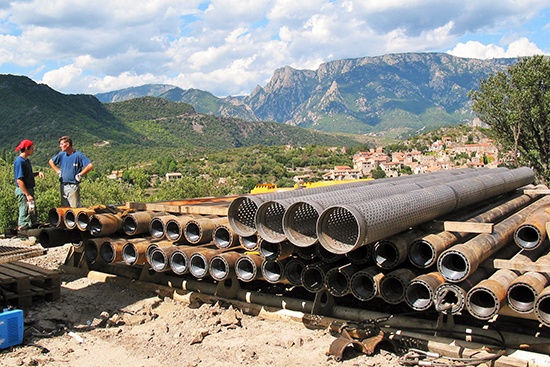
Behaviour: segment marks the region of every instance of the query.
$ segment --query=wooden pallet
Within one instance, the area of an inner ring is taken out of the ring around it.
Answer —
[[[17,261],[13,262],[0,264],[0,287],[6,295],[8,305],[23,309],[30,307],[34,302],[45,301],[57,301],[60,297],[60,272],[44,269],[37,266]]]

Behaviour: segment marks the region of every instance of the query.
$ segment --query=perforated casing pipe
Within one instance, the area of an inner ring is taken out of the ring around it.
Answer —
[[[488,279],[482,280],[467,293],[466,300],[466,307],[470,314],[475,317],[482,320],[488,320],[497,315],[503,303],[506,299],[506,292],[508,287],[518,275],[514,271],[507,269],[499,269]]]
[[[323,210],[333,205],[351,204],[372,199],[410,191],[471,177],[475,177],[488,172],[487,170],[450,170],[427,174],[421,174],[388,179],[375,186],[362,187],[341,191],[336,195],[330,192],[313,195],[304,200],[293,200],[283,213],[282,226],[284,234],[292,243],[299,247],[312,245],[318,241],[316,223]],[[498,168],[495,172],[502,172],[506,170]],[[276,217],[269,222],[277,223]],[[278,231],[272,230],[276,235]],[[259,231],[263,226],[258,226]],[[258,211],[257,220],[259,215]]]
[[[408,283],[405,289],[405,301],[409,307],[416,311],[424,311],[430,308],[434,303],[435,289],[445,281],[439,272],[435,271],[417,276]]]
[[[361,301],[368,301],[379,295],[380,291],[380,282],[384,275],[384,274],[377,265],[372,265],[353,274],[350,280],[350,290],[354,297]]]
[[[249,236],[256,233],[255,218],[258,208],[263,202],[271,200],[277,200],[300,196],[306,196],[321,192],[338,190],[351,187],[357,187],[365,185],[374,184],[377,180],[364,181],[360,181],[348,183],[340,183],[333,185],[306,189],[288,190],[258,195],[243,195],[236,198],[230,203],[227,216],[231,227],[239,236]]]
[[[493,228],[492,233],[486,233],[480,234],[464,243],[458,244],[444,251],[439,257],[437,261],[437,269],[448,282],[459,282],[465,279],[479,267],[480,263],[512,241],[513,234],[515,230],[525,219],[530,212],[537,207],[537,200],[526,207],[498,223]]]
[[[533,171],[525,166],[509,172],[502,172],[494,173],[434,186],[355,204],[330,206],[322,212],[317,223],[317,232],[320,244],[330,251],[337,253],[346,253],[366,244],[374,242],[466,206],[476,203],[529,184],[534,178]]]

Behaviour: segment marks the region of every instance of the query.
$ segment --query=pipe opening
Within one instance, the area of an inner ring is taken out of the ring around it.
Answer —
[[[188,222],[185,228],[185,235],[188,240],[192,243],[196,243],[200,241],[202,236],[202,230],[200,226],[196,223],[192,221],[191,221],[189,222]]]
[[[390,269],[394,267],[399,257],[398,251],[396,247],[392,242],[386,241],[378,241],[374,247],[373,258],[376,264],[380,267],[384,269]]]
[[[525,224],[520,226],[516,232],[516,242],[521,248],[528,249],[533,249],[540,245],[541,239],[541,234],[539,230],[534,226]]]
[[[59,226],[61,224],[62,220],[56,208],[53,208],[49,210],[48,215],[48,220],[51,225],[55,227]]]
[[[228,277],[229,273],[229,265],[227,262],[227,260],[220,256],[216,256],[211,259],[209,272],[213,279],[219,281],[223,280]]]
[[[135,233],[137,229],[137,224],[135,218],[129,215],[128,215],[124,217],[122,225],[123,226],[123,230],[126,234],[131,235]]]
[[[157,248],[151,252],[150,259],[150,264],[153,269],[154,270],[158,272],[163,270],[166,269],[167,264],[167,260],[165,255],[163,251]]]
[[[90,221],[88,214],[84,212],[80,212],[82,213],[78,213],[77,218],[77,225],[79,229],[83,231],[87,230],[87,227],[89,223],[89,219]]]
[[[486,320],[491,318],[498,312],[499,308],[499,304],[498,300],[494,294],[488,290],[479,288],[481,289],[473,289],[468,296],[468,302],[467,307],[470,312],[473,316],[477,318]]]
[[[250,197],[239,197],[232,201],[228,209],[228,218],[230,225],[237,234],[243,236],[250,236],[256,232],[255,217],[258,206]]]
[[[249,250],[253,250],[257,249],[258,245],[258,236],[255,234],[248,236],[241,236],[240,238],[240,242],[241,244],[244,248]]]
[[[131,265],[135,264],[138,258],[138,254],[136,248],[132,244],[128,243],[129,244],[125,244],[122,250],[122,256],[123,260],[126,264]]]
[[[102,229],[102,225],[98,217],[93,216],[90,220],[88,224],[88,229],[92,235],[98,235],[100,234]]]
[[[415,266],[421,268],[427,268],[433,265],[435,261],[435,252],[432,244],[425,240],[421,239],[413,242],[410,247],[408,256],[411,263]]]
[[[323,289],[324,285],[324,275],[322,271],[318,267],[312,266],[307,266],[302,273],[302,284],[306,290],[310,292],[315,293]]]
[[[361,265],[368,263],[372,258],[372,247],[367,245],[368,246],[362,246],[356,249],[345,254],[346,257],[352,264]]]
[[[112,244],[108,242],[103,242],[100,248],[100,255],[103,261],[107,262],[105,263],[110,263],[114,261],[115,257],[115,250]]]
[[[469,263],[465,256],[461,252],[450,251],[441,255],[439,262],[439,270],[441,274],[447,281],[456,282],[464,280],[467,276],[469,272]]]
[[[89,262],[93,262],[97,259],[98,255],[98,248],[96,243],[92,240],[89,240],[85,242],[83,251],[84,253],[85,259]]]
[[[277,259],[281,252],[281,244],[279,243],[274,243],[269,241],[263,240],[262,240],[259,247],[259,251],[262,257],[267,260],[273,260]]]
[[[349,289],[349,280],[347,276],[335,268],[327,273],[326,278],[326,282],[328,290],[333,296],[339,297],[343,296],[347,294]]]
[[[222,226],[218,226],[214,231],[213,238],[215,242],[219,248],[226,248],[230,246],[232,238],[230,233],[228,229]]]
[[[235,267],[235,271],[238,278],[244,281],[251,281],[256,278],[257,270],[256,266],[253,260],[247,256],[241,256],[236,262]]]
[[[374,298],[377,292],[377,286],[372,276],[365,274],[367,273],[358,272],[352,276],[350,283],[351,291],[354,296],[358,299],[362,301],[368,301]]]
[[[70,210],[67,210],[65,213],[64,218],[65,224],[67,228],[72,229],[76,227],[76,217],[74,211]]]
[[[509,288],[508,293],[508,302],[510,307],[518,312],[522,313],[526,313],[531,311],[534,307],[537,295],[535,291],[530,287],[524,284],[516,283]]]
[[[418,311],[422,311],[428,309],[432,304],[432,293],[428,285],[421,282],[411,282],[407,287],[405,293],[405,298],[407,303],[413,309]]]
[[[543,296],[538,299],[536,303],[536,308],[535,308],[538,319],[547,326],[550,326],[550,297],[546,296]]]
[[[264,261],[262,264],[262,273],[264,277],[268,282],[273,283],[280,282],[283,277],[284,271],[283,267],[279,261]]]
[[[208,272],[208,263],[206,259],[203,255],[199,253],[195,253],[190,257],[189,262],[189,270],[191,274],[197,278],[201,278],[205,276]]]
[[[165,233],[165,229],[162,220],[161,220],[157,218],[153,218],[150,223],[150,232],[151,236],[157,239],[164,237]]]
[[[353,250],[358,247],[359,231],[359,225],[356,218],[348,209],[341,207],[331,207],[324,210],[317,223],[317,232],[319,241],[322,246],[328,250],[335,253],[344,254]]]
[[[170,267],[172,271],[176,274],[180,275],[185,274],[188,270],[188,259],[184,252],[180,251],[175,251],[170,257]]]
[[[271,201],[262,204],[259,207],[256,214],[256,229],[263,238],[273,242],[279,242],[286,239],[283,229],[283,216],[285,212],[285,207],[279,203]]]
[[[310,260],[315,258],[318,256],[319,252],[319,247],[317,244],[305,247],[296,247],[295,250],[297,255],[301,258],[306,260]]]
[[[283,217],[283,230],[289,240],[295,245],[299,247],[304,247],[312,245],[317,242],[316,224],[319,217],[319,212],[310,204],[302,202],[297,202],[288,207]]]
[[[167,238],[173,241],[177,241],[177,240],[181,239],[182,236],[180,224],[175,220],[168,220],[166,224],[165,233]],[[160,227],[157,232],[157,235],[163,236],[160,233]]]
[[[301,274],[305,268],[305,264],[301,260],[295,259],[291,259],[285,266],[285,272],[287,280],[293,285],[298,286],[302,286]]]
[[[404,285],[401,280],[395,277],[391,276],[385,276],[380,283],[380,293],[383,299],[387,302],[391,304],[395,304],[399,303],[403,301],[405,289]]]

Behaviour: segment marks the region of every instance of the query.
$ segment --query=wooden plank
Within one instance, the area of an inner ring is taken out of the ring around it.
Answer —
[[[529,195],[537,194],[546,195],[550,194],[550,189],[530,189],[526,190],[523,190],[523,193]]]
[[[444,231],[455,232],[478,233],[492,233],[494,225],[493,223],[480,223],[468,222],[448,221],[444,221]]]

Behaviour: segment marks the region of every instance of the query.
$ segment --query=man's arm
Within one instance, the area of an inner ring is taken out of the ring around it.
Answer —
[[[18,178],[17,180],[18,186],[26,197],[27,201],[31,201],[34,199],[27,189],[23,180]]]

